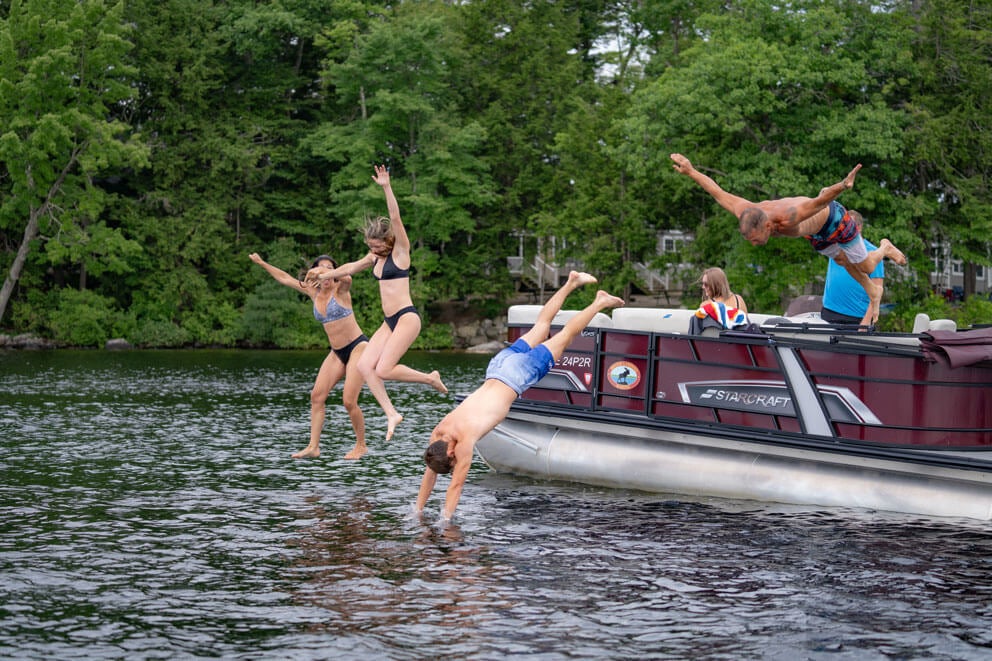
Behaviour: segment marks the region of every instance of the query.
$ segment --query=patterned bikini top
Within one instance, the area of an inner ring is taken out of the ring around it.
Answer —
[[[353,310],[340,305],[333,296],[329,300],[326,307],[325,313],[322,315],[314,302],[314,316],[317,321],[323,324],[339,320],[353,314]]]

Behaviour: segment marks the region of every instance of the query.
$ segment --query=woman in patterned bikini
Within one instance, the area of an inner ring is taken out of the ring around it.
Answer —
[[[264,268],[277,282],[306,295],[312,300],[314,317],[323,326],[332,350],[323,361],[311,391],[310,440],[306,448],[293,454],[294,458],[318,457],[320,453],[320,437],[326,417],[326,401],[331,390],[343,378],[342,403],[350,418],[356,439],[355,447],[345,455],[345,459],[359,459],[367,453],[364,416],[357,400],[364,381],[357,362],[368,347],[368,340],[358,325],[353,313],[350,289],[352,279],[348,276],[316,282],[302,281],[267,263],[256,253],[251,253],[250,259]],[[322,255],[313,262],[312,268],[333,269],[337,264],[328,256]]]

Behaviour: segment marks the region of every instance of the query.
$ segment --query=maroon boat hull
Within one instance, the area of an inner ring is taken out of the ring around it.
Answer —
[[[603,329],[588,329],[575,339],[549,376],[523,394],[520,403],[542,403],[563,412],[572,409],[639,414],[652,421],[679,423],[713,423],[742,430],[820,436],[853,443],[941,450],[992,450],[992,362],[953,368],[925,358],[919,348],[876,341],[831,342],[823,339],[734,334],[713,337]],[[804,415],[797,404],[803,393],[815,393]],[[814,417],[826,422],[818,426],[810,423],[809,406],[823,413]],[[510,327],[510,340],[517,339],[526,327]]]

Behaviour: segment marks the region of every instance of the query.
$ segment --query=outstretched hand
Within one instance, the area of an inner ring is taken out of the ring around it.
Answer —
[[[314,285],[320,284],[320,282],[326,279],[326,274],[331,271],[322,265],[309,269],[303,282]]]
[[[374,168],[375,173],[372,178],[379,185],[384,187],[390,185],[390,177],[389,172],[385,165],[375,165]]]
[[[250,253],[249,258],[255,263],[261,265],[263,262],[262,258],[257,254],[259,253]]]
[[[857,172],[861,169],[862,165],[858,164],[845,178],[842,182],[845,189],[849,189],[853,188],[854,182]]]
[[[694,168],[688,158],[678,153],[674,153],[669,156],[673,162],[673,168],[678,172],[682,174],[688,174],[692,172]]]

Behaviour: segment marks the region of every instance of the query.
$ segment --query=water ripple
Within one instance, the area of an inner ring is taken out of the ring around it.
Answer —
[[[408,516],[422,470],[419,458],[432,426],[452,407],[452,399],[415,384],[390,384],[390,394],[405,417],[393,442],[384,443],[385,422],[372,397],[363,394],[371,453],[359,463],[341,458],[353,442],[347,417],[332,394],[321,459],[295,462],[288,455],[306,445],[310,388],[321,354],[311,352],[0,352],[0,465],[4,478],[0,484],[0,657],[21,659],[324,658],[631,658],[985,659],[992,649],[992,536],[986,523],[668,496],[537,482],[492,473],[475,462],[454,525],[436,526],[437,494],[424,523]],[[453,392],[468,392],[478,384],[486,358],[440,354],[410,354],[415,368],[441,370]]]

